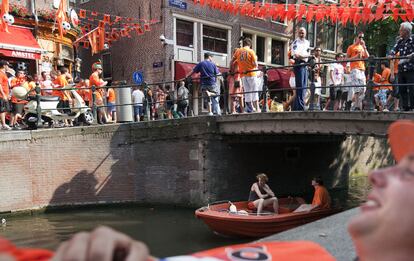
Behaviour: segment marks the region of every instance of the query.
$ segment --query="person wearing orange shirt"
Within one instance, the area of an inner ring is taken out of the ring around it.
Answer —
[[[116,112],[116,105],[115,107],[116,100],[115,91],[113,88],[109,88],[107,92],[107,112],[109,120],[116,122],[117,121]]]
[[[8,78],[6,74],[6,71],[9,66],[8,62],[4,60],[1,60],[0,63],[0,116],[1,130],[9,130],[12,128],[6,124],[6,114],[9,110],[9,85]]]
[[[19,119],[21,119],[24,110],[24,106],[27,102],[26,100],[22,100],[12,96],[11,99],[11,117],[10,126],[15,130],[19,130],[21,129],[18,123]],[[31,90],[24,71],[18,71],[16,75],[16,77],[11,80],[10,84],[11,89],[15,88],[16,87],[24,87],[27,91]]]
[[[244,97],[246,104],[255,111],[259,111],[259,90],[259,84],[257,71],[251,71],[258,69],[257,55],[252,49],[252,40],[249,38],[244,38],[242,41],[243,47],[236,50],[233,57],[231,64],[237,64],[241,73],[241,82],[245,92]]]
[[[389,85],[387,86],[378,86],[373,88],[374,92],[375,92],[374,97],[376,105],[380,111],[383,111],[387,104],[387,97],[390,93],[391,90],[392,92],[392,87],[390,84],[390,79],[391,71],[389,67],[388,69],[388,62],[384,61],[386,62],[381,62],[381,67],[382,71],[381,75],[379,75],[377,82],[378,84],[383,85]]]
[[[312,187],[313,185],[315,189],[314,196],[312,202],[312,210],[326,209],[330,209],[331,200],[330,196],[327,190],[324,186],[323,180],[319,177],[316,177],[312,179]]]
[[[63,67],[57,72],[57,76],[53,82],[55,84],[53,94],[54,92],[54,96],[59,96],[60,100],[58,104],[58,108],[64,108],[66,109],[62,109],[63,113],[70,113],[70,108],[72,103],[72,99],[69,91],[65,90],[59,90],[69,85],[66,75],[67,73],[67,68]],[[65,122],[65,126],[73,126],[73,122],[70,120],[65,119],[64,122]]]
[[[351,106],[351,110],[362,110],[362,103],[365,93],[366,88],[361,85],[366,85],[365,66],[365,61],[355,61],[350,63],[351,69],[351,74],[350,74],[352,86],[356,86],[349,89],[349,91],[353,93],[352,96],[352,100],[353,102]],[[364,33],[360,32],[355,39],[355,43],[348,47],[347,52],[347,57],[351,59],[361,59],[368,58],[369,54],[364,41]]]
[[[103,71],[102,66],[100,63],[101,62],[97,62],[92,65],[92,68],[93,72],[89,78],[89,83],[90,87],[94,86],[99,89],[94,92],[90,91],[90,95],[89,100],[91,104],[93,100],[91,96],[95,95],[95,105],[98,106],[98,123],[102,124],[109,121],[108,118],[106,111],[103,107],[99,107],[104,105],[104,103],[103,98],[104,98],[101,93],[102,91],[99,90],[103,89],[98,87],[103,87],[107,85],[108,83],[107,81],[103,81],[100,77]],[[92,104],[89,105],[92,106]]]

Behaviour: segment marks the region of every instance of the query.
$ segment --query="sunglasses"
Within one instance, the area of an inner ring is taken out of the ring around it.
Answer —
[[[365,37],[363,36],[358,36],[359,39],[363,39]]]

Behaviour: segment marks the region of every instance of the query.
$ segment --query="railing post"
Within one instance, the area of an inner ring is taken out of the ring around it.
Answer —
[[[309,111],[314,111],[315,109],[314,99],[315,95],[315,72],[316,62],[314,58],[312,57],[309,58],[310,76],[310,96],[309,107]],[[303,86],[305,89],[303,89],[303,92],[307,92],[306,91],[306,86]]]
[[[146,115],[147,121],[150,121],[151,119],[151,112],[150,107],[151,109],[152,104],[150,104],[148,97],[148,86],[146,82],[144,81],[142,84],[144,90],[144,94],[146,103]],[[152,97],[154,97],[153,95]]]
[[[193,114],[193,108],[194,100],[193,102],[191,98],[190,100],[191,95],[193,91],[193,79],[190,77],[185,80],[185,85],[186,85],[190,95],[188,95],[188,101],[187,116],[188,118],[189,113]],[[177,89],[177,101],[178,99],[178,87]],[[178,102],[177,104],[177,111],[178,109]],[[190,102],[191,99],[191,104]]]
[[[96,90],[96,86],[92,85],[91,89],[92,93],[92,109],[94,120],[93,118],[94,123],[97,123],[98,119],[98,116],[96,102],[96,96],[95,92]]]
[[[41,94],[41,90],[40,86],[38,82],[36,82],[35,92],[36,94],[36,101],[37,105],[36,109],[37,117],[37,127],[39,127],[41,125],[42,121],[41,113],[42,111],[40,104],[41,100],[40,102]]]
[[[267,101],[268,91],[268,76],[267,72],[268,68],[267,66],[264,66],[262,70],[263,74],[263,85],[262,90],[263,100],[264,102],[262,108],[262,112],[268,112],[269,110]]]
[[[366,105],[367,110],[372,111],[375,109],[374,102],[374,94],[373,89],[374,85],[373,78],[375,71],[375,63],[374,56],[369,56],[368,61],[368,69],[369,69],[368,73],[368,77],[367,86],[366,95],[365,99]]]
[[[228,76],[228,72],[224,72],[222,73],[224,88],[223,95],[224,113],[225,115],[229,114],[228,100],[229,94],[228,82],[227,80]]]

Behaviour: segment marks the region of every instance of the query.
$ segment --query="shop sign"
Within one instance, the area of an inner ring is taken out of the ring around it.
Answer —
[[[36,59],[35,55],[34,53],[30,53],[18,51],[12,51],[12,52],[11,56],[19,58],[28,59]]]
[[[27,52],[11,50],[4,49],[0,49],[0,53],[1,53],[6,56],[19,58],[24,59],[30,59],[34,60],[39,59],[41,55],[37,53]]]

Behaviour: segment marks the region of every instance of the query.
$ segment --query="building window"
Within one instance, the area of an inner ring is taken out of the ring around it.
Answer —
[[[256,41],[256,53],[258,60],[258,62],[265,62],[265,38],[260,36],[257,36]]]
[[[323,26],[323,40],[322,44],[325,50],[326,49],[331,51],[335,51],[335,47],[336,31],[336,25],[331,23],[327,23],[325,22]]]
[[[271,47],[271,63],[273,64],[284,65],[284,42],[273,39],[272,38]]]
[[[203,48],[204,50],[219,53],[227,53],[228,41],[228,30],[219,28],[203,25]]]
[[[194,47],[193,38],[194,40],[194,27],[193,22],[182,20],[177,19],[176,22],[176,39],[177,45],[192,48]]]
[[[348,23],[347,24],[346,26],[342,26],[340,27],[342,38],[343,36],[342,43],[342,52],[345,53],[347,52],[347,48],[351,45],[352,45],[354,40],[355,34],[355,28],[352,24]]]
[[[307,33],[307,39],[310,43],[310,47],[315,47],[315,43],[316,37],[315,38],[316,30],[316,24],[314,21],[309,23],[304,19],[302,19],[302,21],[298,23],[297,29],[301,28],[299,27],[303,27],[306,29]]]

